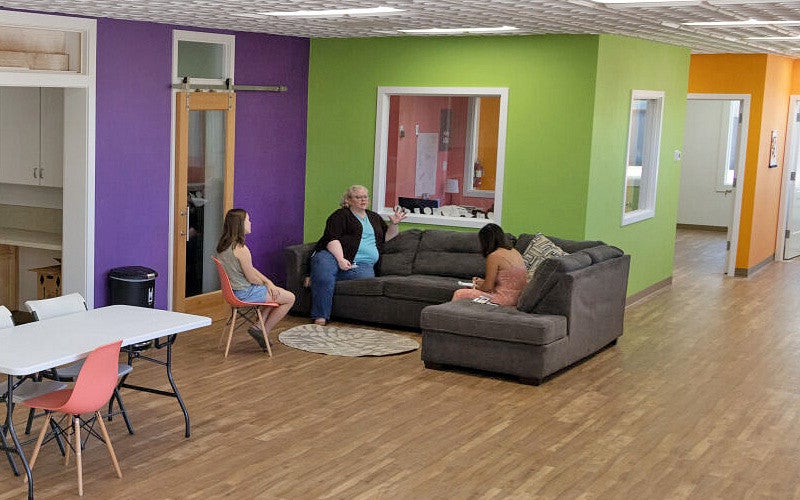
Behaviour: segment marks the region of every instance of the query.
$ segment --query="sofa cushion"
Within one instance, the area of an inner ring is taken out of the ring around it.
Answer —
[[[413,274],[445,276],[460,278],[483,277],[485,273],[485,260],[482,255],[477,234],[473,232],[460,232],[441,230],[427,230],[422,233],[417,253],[413,266]]]
[[[527,277],[530,282],[536,270],[545,259],[558,256],[566,255],[567,253],[545,236],[540,233],[536,233],[533,237],[522,255],[527,269]]]
[[[382,276],[380,277],[339,281],[336,282],[334,294],[339,295],[370,296],[382,296],[384,293],[384,283],[388,280],[400,278],[398,277],[388,277]]]
[[[602,245],[594,247],[588,248],[581,250],[591,257],[593,263],[603,262],[604,261],[612,258],[616,258],[621,256],[625,253],[620,249],[616,247],[608,245]]]
[[[418,229],[409,229],[411,230],[402,231],[396,236],[385,243],[381,259],[381,264],[380,269],[381,275],[395,275],[406,276],[412,274],[412,267],[419,243],[422,231]]]
[[[420,324],[424,335],[434,335],[438,332],[453,333],[464,336],[498,340],[533,345],[546,345],[564,338],[567,331],[567,320],[565,316],[551,315],[530,315],[513,308],[477,303],[469,299],[425,307],[421,313]]]
[[[564,273],[573,271],[587,267],[592,264],[592,258],[584,251],[580,251],[575,253],[546,259],[540,264],[533,276],[524,289],[517,303],[517,308],[521,311],[528,313],[533,312],[538,304],[547,293],[554,287],[560,275]]]
[[[452,300],[453,293],[460,288],[457,279],[448,277],[425,275],[410,275],[412,276],[399,277],[385,282],[383,292],[386,297],[398,299],[411,300],[436,304]]]
[[[606,244],[602,241],[590,240],[580,241],[564,239],[551,236],[547,236],[550,240],[567,253],[573,253],[583,249],[601,245]],[[534,236],[534,234],[524,233],[517,238],[515,247],[520,253],[524,253],[525,250]]]

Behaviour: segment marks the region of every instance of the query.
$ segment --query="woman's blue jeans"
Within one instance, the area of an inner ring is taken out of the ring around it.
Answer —
[[[311,285],[312,297],[311,318],[319,318],[330,319],[333,297],[336,281],[341,280],[348,280],[374,277],[374,266],[360,264],[356,268],[345,271],[339,269],[338,264],[334,256],[327,250],[316,251],[311,260]]]

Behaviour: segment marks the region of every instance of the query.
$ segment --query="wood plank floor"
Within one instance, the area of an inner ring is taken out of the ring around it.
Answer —
[[[217,347],[220,324],[179,338],[175,351],[175,374],[192,416],[192,438],[184,439],[182,417],[174,400],[127,391],[123,392],[137,435],[128,435],[121,419],[108,426],[124,476],[117,480],[102,444],[90,440],[84,453],[85,498],[152,498],[576,498],[800,498],[800,262],[772,263],[748,279],[723,277],[724,234],[682,229],[678,232],[674,285],[630,306],[626,314],[625,333],[617,344],[538,387],[467,373],[425,370],[418,352],[383,358],[343,358],[296,351],[275,342],[274,359],[267,359],[246,335],[240,336],[225,361]],[[74,462],[65,469],[53,443],[44,448],[35,469],[37,499],[77,496]],[[3,462],[0,466],[0,498],[23,498],[24,485]],[[156,368],[139,363],[132,378],[157,384],[164,378]],[[292,317],[281,328],[307,322]]]

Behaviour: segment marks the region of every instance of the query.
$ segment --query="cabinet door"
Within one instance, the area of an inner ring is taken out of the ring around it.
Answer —
[[[17,309],[18,299],[18,285],[17,281],[18,271],[18,247],[14,246],[0,244],[0,304],[5,305],[12,311]]]
[[[41,167],[39,174],[40,186],[63,187],[63,159],[64,137],[64,90],[60,88],[42,88],[41,99]]]
[[[39,185],[39,178],[40,107],[39,88],[1,87],[0,92],[0,182]]]

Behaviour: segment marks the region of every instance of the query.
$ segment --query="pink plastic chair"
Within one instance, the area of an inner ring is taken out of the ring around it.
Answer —
[[[257,324],[264,333],[264,320],[261,311],[261,307],[277,307],[281,304],[274,302],[254,303],[241,301],[235,296],[227,274],[218,258],[211,256],[216,265],[220,278],[222,294],[225,300],[232,308],[231,315],[228,321],[230,326],[224,356],[227,357],[236,323],[237,313],[241,315],[249,324]],[[265,333],[264,338],[269,356],[272,357],[269,341]],[[249,315],[253,312],[254,309],[257,314],[257,320],[252,319]],[[226,330],[223,330],[220,342],[221,342]]]
[[[122,341],[101,346],[92,351],[85,360],[72,389],[63,389],[24,401],[22,404],[31,408],[45,410],[45,422],[38,436],[29,464],[32,470],[51,421],[53,411],[70,415],[74,431],[74,446],[78,475],[78,487],[79,495],[83,495],[81,444],[80,430],[81,426],[80,414],[93,413],[99,426],[117,476],[121,478],[122,474],[99,409],[105,406],[117,385],[117,366]],[[65,464],[69,462],[69,448],[66,449]]]

